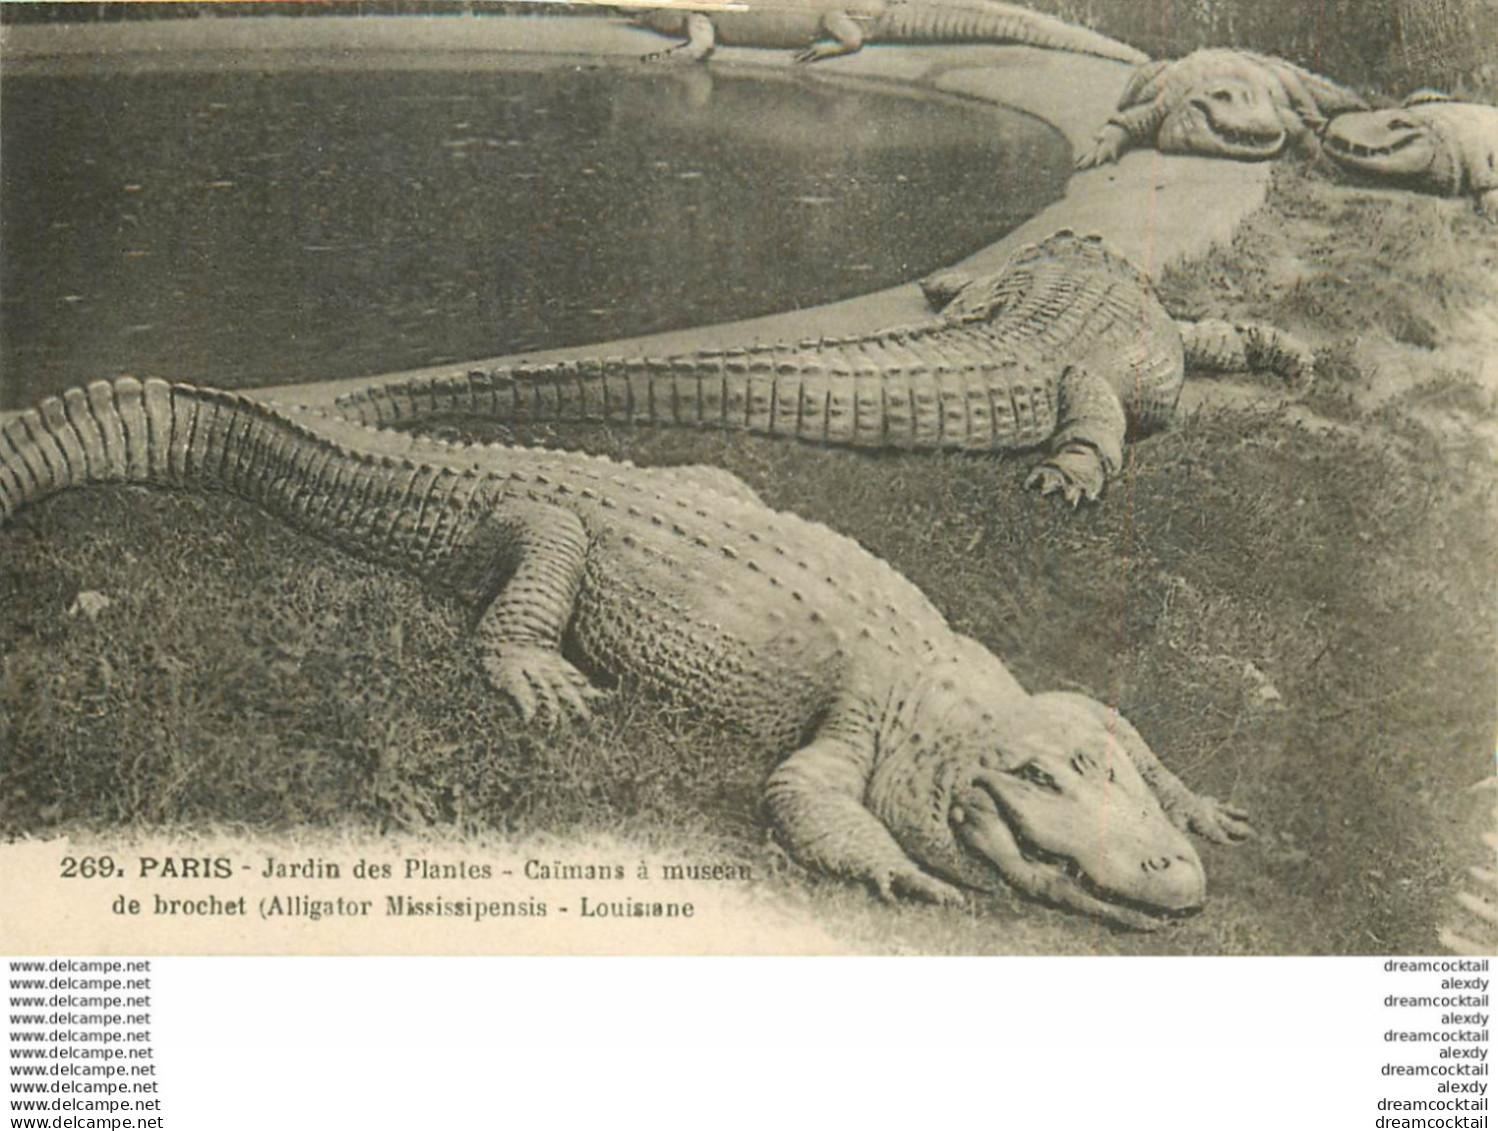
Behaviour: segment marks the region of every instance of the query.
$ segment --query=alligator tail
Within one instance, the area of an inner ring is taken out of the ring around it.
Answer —
[[[1308,391],[1314,380],[1314,355],[1312,349],[1292,335],[1272,327],[1255,324],[1235,324],[1219,320],[1206,320],[1198,322],[1178,321],[1187,368],[1227,372],[1267,371],[1275,373],[1296,393]]]
[[[0,430],[0,519],[10,519],[18,510],[69,489],[101,484],[128,483],[229,492],[261,506],[297,527],[316,534],[335,529],[356,533],[336,510],[355,497],[364,505],[382,499],[379,481],[392,477],[392,461],[359,456],[251,398],[230,392],[128,377],[68,390],[12,417]]]
[[[931,3],[914,0],[896,1],[882,14],[873,37],[882,42],[933,43],[980,42],[1006,42],[1096,56],[1136,65],[1150,61],[1144,52],[1086,28],[1019,6],[988,0],[941,0]]]
[[[269,478],[296,466],[296,452],[320,446],[308,433],[263,405],[234,394],[152,380],[120,379],[68,390],[16,415],[0,429],[0,518],[8,519],[23,507],[66,490],[87,485],[125,482],[221,488],[258,500]]]
[[[989,448],[997,440],[991,431],[979,436],[964,412],[953,407],[960,378],[954,374],[945,390],[943,375],[928,371],[903,383],[886,373],[864,377],[857,370],[870,362],[844,343],[828,341],[791,346],[710,351],[669,359],[594,357],[556,363],[396,379],[344,395],[334,403],[334,412],[352,421],[384,427],[449,419],[485,419],[505,423],[611,423],[634,426],[689,427],[748,432],[821,444],[908,448]]]
[[[292,528],[319,537],[365,560],[424,575],[463,532],[450,513],[438,522],[438,513],[472,496],[478,480],[468,460],[413,459],[413,438],[396,435],[381,437],[377,454],[359,448],[370,441],[364,428],[335,418],[308,417],[305,423],[245,395],[160,381],[123,378],[66,391],[16,415],[0,428],[0,521],[8,520],[21,509],[69,489],[103,484],[126,483],[230,493],[262,508]]]

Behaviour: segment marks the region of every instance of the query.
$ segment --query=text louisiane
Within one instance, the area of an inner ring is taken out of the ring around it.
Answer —
[[[684,903],[637,900],[627,897],[621,900],[590,901],[588,897],[581,896],[579,902],[579,915],[583,918],[692,918],[695,910],[693,903]]]

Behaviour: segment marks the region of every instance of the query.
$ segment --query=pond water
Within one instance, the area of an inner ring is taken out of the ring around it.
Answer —
[[[6,77],[0,96],[0,407],[13,407],[70,385],[127,372],[235,387],[339,378],[648,333],[814,305],[903,282],[989,244],[1062,193],[1070,166],[1065,140],[1037,120],[985,106],[822,81],[713,72],[521,66],[501,73],[371,71]]]

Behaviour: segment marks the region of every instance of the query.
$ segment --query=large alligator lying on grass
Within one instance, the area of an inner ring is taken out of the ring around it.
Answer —
[[[1498,107],[1461,101],[1433,92],[1420,92],[1410,97],[1402,107],[1341,115],[1328,125],[1322,138],[1325,152],[1337,165],[1365,177],[1449,196],[1473,196],[1482,214],[1498,222]]]
[[[1090,30],[1026,8],[990,0],[858,0],[852,6],[840,0],[779,0],[769,5],[749,4],[738,10],[718,6],[708,11],[692,11],[688,6],[651,10],[637,17],[638,22],[662,34],[687,37],[685,43],[647,57],[652,60],[671,58],[698,61],[707,59],[718,45],[797,49],[796,62],[810,62],[859,51],[865,43],[1012,43],[1091,55],[1131,63],[1145,62],[1148,56],[1134,48]]]
[[[1027,694],[999,660],[974,640],[956,633],[919,590],[848,537],[763,505],[741,481],[712,469],[646,470],[596,457],[521,448],[450,445],[308,412],[284,414],[240,395],[128,378],[49,399],[0,428],[0,518],[66,489],[118,481],[231,492],[360,558],[409,571],[478,607],[476,637],[487,679],[527,715],[586,714],[598,691],[561,653],[564,634],[591,664],[694,705],[788,756],[768,778],[764,802],[790,855],[812,868],[869,882],[883,895],[959,901],[959,887],[997,891],[1004,882],[1043,900],[1141,929],[1198,907],[1204,898],[1204,870],[1183,829],[1226,843],[1251,835],[1243,812],[1193,793],[1163,767],[1134,729],[1097,702],[1074,693]]]
[[[1202,49],[1178,60],[1153,62],[1138,68],[1119,100],[1117,111],[1098,133],[1091,148],[1078,155],[1076,166],[1086,168],[1115,161],[1126,149],[1152,146],[1160,151],[1245,160],[1271,160],[1296,143],[1314,144],[1315,136],[1332,115],[1368,108],[1363,98],[1329,80],[1281,59],[1238,49]]]
[[[1218,369],[1270,368],[1296,383],[1310,377],[1310,353],[1288,336],[1269,328],[1173,322],[1141,272],[1094,240],[1063,231],[1020,252],[996,275],[971,278],[951,271],[930,281],[926,294],[942,313],[920,324],[854,337],[655,358],[591,357],[561,363],[472,369],[462,373],[388,380],[339,398],[338,412],[368,424],[414,423],[445,417],[480,417],[503,421],[594,421],[734,429],[825,444],[986,451],[1050,446],[1050,454],[1029,479],[1045,493],[1060,492],[1072,503],[1096,499],[1122,462],[1126,432],[1148,432],[1170,421],[1188,363]]]

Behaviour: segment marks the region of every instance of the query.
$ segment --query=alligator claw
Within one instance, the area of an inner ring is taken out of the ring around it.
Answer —
[[[881,902],[892,904],[898,902],[901,897],[912,898],[941,905],[959,906],[966,903],[966,897],[959,889],[912,866],[874,877],[873,882]]]
[[[667,49],[647,54],[640,57],[640,62],[646,64],[690,64],[705,61],[707,55],[687,49],[686,44],[680,47]]]
[[[1214,843],[1221,844],[1235,844],[1255,837],[1257,833],[1249,823],[1247,812],[1241,808],[1206,796],[1194,798],[1195,803],[1172,814],[1179,826],[1193,832]]]
[[[1077,472],[1058,465],[1055,459],[1038,466],[1026,480],[1026,489],[1038,489],[1041,495],[1045,496],[1060,492],[1070,506],[1076,508],[1083,500],[1094,502],[1100,497],[1102,489],[1101,475],[1097,475],[1096,481],[1083,481]]]
[[[820,60],[848,53],[848,49],[841,44],[817,44],[793,53],[793,62],[800,64],[814,63]]]
[[[556,653],[541,648],[508,648],[484,659],[485,673],[492,687],[511,701],[522,721],[528,723],[538,719],[549,724],[557,723],[564,716],[583,722],[591,716],[592,704],[605,696],[605,692],[593,686],[581,672]]]
[[[1078,171],[1118,162],[1120,150],[1119,145],[1100,138],[1096,140],[1076,157],[1074,166]]]

